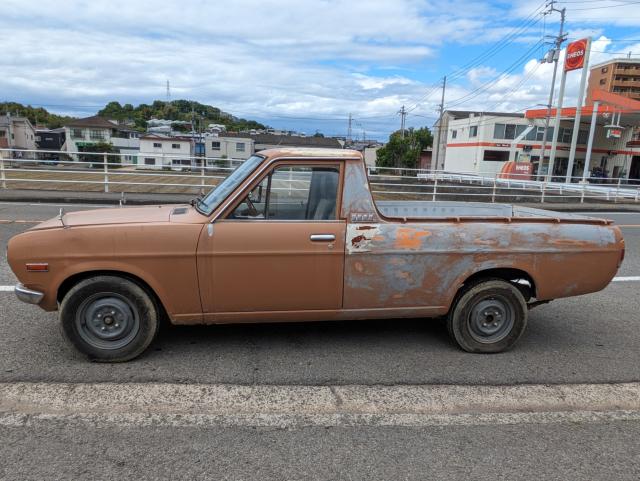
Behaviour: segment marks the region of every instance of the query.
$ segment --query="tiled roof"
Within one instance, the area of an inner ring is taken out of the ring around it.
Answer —
[[[102,117],[95,116],[85,118],[73,120],[64,125],[67,127],[75,128],[79,127],[92,127],[99,128],[120,129],[120,126]]]
[[[253,135],[244,133],[232,133],[226,132],[219,137],[251,138],[257,144],[261,144],[288,147],[286,146],[305,147],[342,148],[342,146],[337,139],[324,137],[302,137],[285,135],[263,134],[257,134]]]

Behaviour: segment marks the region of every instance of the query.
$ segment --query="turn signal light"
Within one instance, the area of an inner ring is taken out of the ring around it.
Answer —
[[[26,268],[28,272],[48,272],[49,268],[49,267],[48,263],[26,263]]]

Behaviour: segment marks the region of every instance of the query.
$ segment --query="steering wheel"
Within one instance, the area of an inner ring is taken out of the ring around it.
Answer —
[[[255,206],[252,202],[250,198],[250,195],[248,195],[245,200],[247,204],[248,208],[248,215],[252,217],[257,217],[259,214]]]

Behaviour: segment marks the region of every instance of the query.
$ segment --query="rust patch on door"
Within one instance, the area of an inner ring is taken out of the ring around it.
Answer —
[[[416,249],[420,247],[422,242],[422,238],[430,236],[430,232],[408,228],[398,228],[395,243],[395,247],[401,249]]]

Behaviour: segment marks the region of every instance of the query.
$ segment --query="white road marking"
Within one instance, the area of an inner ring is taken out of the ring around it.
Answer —
[[[640,383],[551,385],[481,386],[427,385],[405,386],[305,386],[173,384],[147,383],[16,383],[0,383],[0,425],[13,426],[33,425],[42,422],[84,423],[94,426],[252,426],[292,428],[306,426],[407,426],[606,422],[616,420],[640,420]]]
[[[0,292],[13,292],[15,287],[16,286],[0,286]]]

